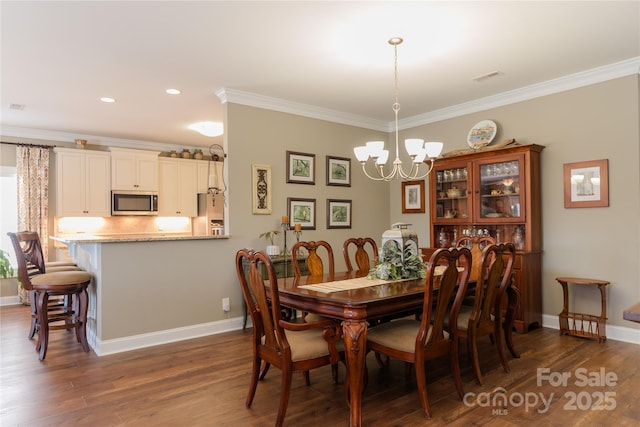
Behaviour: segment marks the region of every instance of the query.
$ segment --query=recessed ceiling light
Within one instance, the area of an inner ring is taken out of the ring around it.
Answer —
[[[166,89],[165,93],[166,91],[167,94],[176,95],[180,94],[181,92],[180,90],[173,88],[168,88],[170,89]]]
[[[204,122],[200,122],[194,123],[188,126],[189,129],[196,131],[205,136],[212,137],[219,136],[223,134],[223,124],[219,122],[206,121]]]
[[[108,103],[114,103],[117,101],[113,98],[107,97],[102,97],[99,99],[103,102]]]

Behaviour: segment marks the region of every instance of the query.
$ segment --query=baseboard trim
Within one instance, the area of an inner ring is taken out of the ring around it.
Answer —
[[[196,338],[242,329],[242,325],[243,321],[242,317],[237,317],[218,321],[150,333],[131,336],[109,340],[98,340],[93,331],[87,330],[87,338],[91,347],[98,356],[103,356],[149,347]]]
[[[606,333],[607,339],[626,342],[640,345],[640,330],[631,328],[611,325],[606,325]],[[543,327],[559,330],[559,320],[558,316],[547,315],[543,315]]]
[[[19,297],[16,295],[14,296],[0,297],[0,308],[1,306],[20,305],[21,303]]]

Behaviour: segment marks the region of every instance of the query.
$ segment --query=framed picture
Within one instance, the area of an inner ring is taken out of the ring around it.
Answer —
[[[344,229],[351,228],[351,209],[352,201],[350,200],[327,199],[327,229]]]
[[[349,187],[351,186],[350,179],[350,158],[326,156],[326,163],[327,169],[326,173],[328,186],[344,186]]]
[[[302,229],[311,230],[315,230],[316,226],[315,218],[316,206],[316,199],[287,198],[290,226],[292,230],[295,226],[295,224],[300,224]]]
[[[402,183],[402,213],[425,213],[425,181],[407,181]]]
[[[608,159],[599,160],[571,163],[564,164],[564,204],[565,208],[593,207],[604,207],[609,206],[608,181]]]
[[[272,191],[271,166],[269,165],[252,164],[252,210],[253,214],[272,214]]]
[[[287,160],[287,183],[294,183],[315,185],[315,154],[310,154],[288,151],[286,152]]]

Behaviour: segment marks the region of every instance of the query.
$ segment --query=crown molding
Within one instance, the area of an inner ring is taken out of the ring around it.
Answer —
[[[292,114],[317,119],[358,127],[386,132],[390,130],[388,122],[342,112],[266,96],[242,91],[228,88],[222,88],[214,92],[223,104],[227,102],[260,108]]]
[[[640,56],[615,63],[517,89],[399,120],[399,129],[406,129],[528,100],[635,74],[640,74]],[[394,121],[387,122],[337,111],[227,88],[223,88],[214,92],[223,104],[229,102],[276,111],[384,132],[392,132],[394,128]],[[71,144],[77,138],[87,139],[91,145],[165,151],[183,149],[185,145],[175,145],[155,142],[70,133],[50,130],[5,126],[1,126],[0,135],[10,137],[28,138],[49,141],[57,141]]]
[[[50,130],[9,126],[2,126],[0,129],[0,135],[8,137],[25,138],[57,142],[62,142],[74,145],[74,140],[79,138],[87,140],[89,145],[97,146],[110,147],[130,148],[146,150],[159,151],[181,150],[185,148],[185,145],[170,144],[147,141],[108,137],[85,134],[72,133]],[[194,146],[193,148],[203,148]]]
[[[440,121],[507,105],[586,86],[635,74],[640,74],[640,56],[615,63],[532,85],[445,108],[419,115],[399,120],[399,129],[407,129],[422,125]]]
[[[399,120],[399,129],[406,129],[507,105],[586,86],[634,74],[640,74],[640,56],[626,60],[513,90]],[[277,111],[380,131],[389,132],[394,131],[394,121],[381,121],[328,109],[321,108],[223,87],[215,92],[223,104],[228,102]]]

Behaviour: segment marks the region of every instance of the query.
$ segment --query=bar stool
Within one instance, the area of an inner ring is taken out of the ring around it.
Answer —
[[[47,272],[37,232],[24,231],[16,233],[7,233],[11,240],[15,251],[18,264],[18,277],[22,285],[31,295],[31,310],[32,324],[29,339],[38,332],[38,340],[36,346],[41,362],[46,356],[50,329],[75,329],[77,339],[86,353],[90,350],[86,337],[86,324],[88,301],[87,288],[93,277],[87,272],[79,269],[62,271]],[[64,298],[63,303],[49,306],[49,297],[60,296]]]

